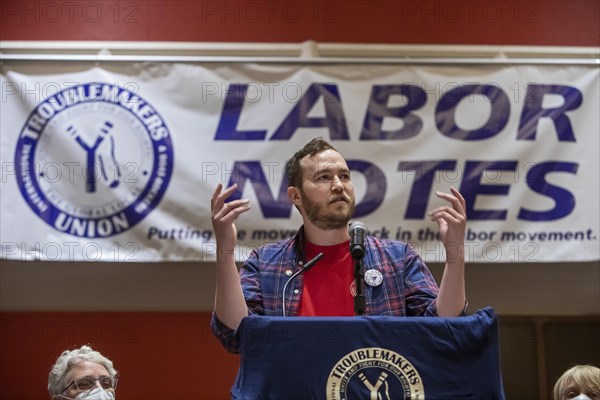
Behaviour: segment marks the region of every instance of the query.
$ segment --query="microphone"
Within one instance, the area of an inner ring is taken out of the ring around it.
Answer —
[[[324,255],[322,252],[320,252],[312,259],[305,264],[301,270],[296,272],[296,274],[302,273],[313,267]]]
[[[286,317],[286,289],[289,283],[293,280],[299,275],[305,272],[314,266],[324,255],[321,251],[319,254],[318,254],[304,265],[302,268],[297,271],[291,276],[285,284],[282,292],[283,310],[283,316]]]
[[[366,301],[363,292],[362,282],[364,274],[363,271],[363,258],[365,254],[365,243],[368,230],[365,224],[358,221],[356,221],[351,224],[349,229],[350,241],[350,251],[351,255],[354,260],[354,279],[356,283],[356,294],[354,298],[355,315],[365,315],[366,309]]]
[[[350,252],[352,257],[356,260],[364,258],[365,248],[365,240],[368,233],[368,229],[364,223],[356,221],[350,225],[349,232],[351,240],[350,241]]]

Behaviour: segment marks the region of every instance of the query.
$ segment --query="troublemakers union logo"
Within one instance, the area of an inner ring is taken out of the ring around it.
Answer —
[[[425,394],[422,380],[417,370],[408,360],[399,354],[390,350],[382,348],[371,347],[356,350],[347,354],[336,363],[329,375],[326,388],[327,392],[326,396],[327,400],[346,400],[352,398],[385,400],[402,399],[425,400]]]
[[[16,149],[15,159],[18,185],[23,196],[33,211],[54,229],[79,237],[94,238],[111,236],[128,230],[150,213],[164,195],[172,174],[173,164],[173,149],[169,131],[163,119],[152,106],[138,95],[122,87],[105,83],[87,83],[70,87],[46,99],[33,110],[20,133]]]

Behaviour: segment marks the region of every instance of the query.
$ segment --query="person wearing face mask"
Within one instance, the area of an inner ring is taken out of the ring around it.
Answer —
[[[97,351],[93,350],[90,346],[85,345],[78,349],[66,350],[58,357],[49,374],[48,389],[51,400],[115,400],[115,391],[117,386],[118,376],[112,361],[107,358]]]
[[[600,368],[590,365],[577,365],[564,372],[560,378],[556,382],[553,390],[554,400],[600,400]]]

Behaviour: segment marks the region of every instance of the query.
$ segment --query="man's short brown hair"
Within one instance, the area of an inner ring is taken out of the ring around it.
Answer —
[[[313,156],[329,149],[337,151],[333,146],[321,137],[317,137],[308,142],[303,148],[294,154],[292,158],[288,160],[285,166],[289,186],[301,187],[302,183],[302,172],[300,162],[305,156]]]

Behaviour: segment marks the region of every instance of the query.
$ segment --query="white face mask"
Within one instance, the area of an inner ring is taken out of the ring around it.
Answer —
[[[99,387],[98,387],[90,391],[78,394],[73,400],[115,400],[115,396],[113,392],[105,390]]]
[[[582,393],[577,396],[573,398],[569,399],[570,400],[591,400],[588,396]]]

